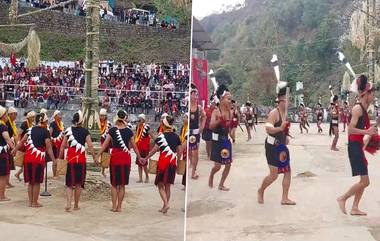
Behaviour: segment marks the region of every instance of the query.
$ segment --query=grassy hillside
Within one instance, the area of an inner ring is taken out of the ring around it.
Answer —
[[[346,31],[347,10],[352,2],[351,0],[281,0],[247,0],[247,7],[235,11],[211,16],[202,20],[202,24],[210,34],[212,39],[221,51],[217,53],[210,53],[208,57],[212,67],[219,72],[219,80],[228,84],[240,101],[254,100],[263,104],[269,104],[274,95],[275,78],[270,61],[272,55],[277,54],[281,63],[280,71],[282,80],[290,81],[290,86],[294,89],[296,81],[304,81],[305,95],[305,103],[312,103],[317,101],[319,95],[324,95],[324,102],[328,101],[329,92],[327,86],[332,83],[338,93],[345,69],[338,61],[333,49],[341,47],[350,61],[354,65],[359,64],[360,51],[352,46],[349,41],[342,40],[342,36]],[[357,72],[366,71],[365,65],[354,67]]]

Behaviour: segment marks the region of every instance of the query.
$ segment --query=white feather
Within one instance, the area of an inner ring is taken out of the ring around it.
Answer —
[[[81,149],[82,145],[79,143],[77,143],[76,146],[76,152],[77,152]]]
[[[0,146],[0,153],[2,153],[3,148],[4,150],[3,146]]]
[[[83,145],[81,148],[81,152],[82,154],[85,150],[85,147]]]
[[[71,143],[71,147],[73,147],[77,145],[79,143],[74,139]]]
[[[7,152],[8,146],[6,146],[8,145],[4,146],[4,151]]]
[[[34,146],[32,149],[32,153],[30,154],[34,154],[37,150],[38,151]]]
[[[70,135],[69,139],[68,137],[68,141],[73,141],[75,139],[73,135]]]
[[[39,155],[41,155],[41,151],[37,149],[37,154],[36,156],[38,159]]]

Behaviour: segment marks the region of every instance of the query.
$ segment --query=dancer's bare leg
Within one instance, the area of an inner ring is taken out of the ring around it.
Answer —
[[[111,211],[116,212],[117,210],[117,197],[118,199],[117,187],[111,186],[111,191],[112,203],[112,207]]]
[[[123,185],[124,186],[119,186],[118,196],[117,207],[117,212],[121,212],[122,204],[125,194],[125,186]]]
[[[355,197],[352,209],[351,214],[355,214],[358,215],[358,213],[363,213],[359,210],[358,206],[365,188],[369,186],[370,183],[368,175],[364,176],[360,176],[360,181],[352,186],[347,192],[337,199],[337,201],[342,212],[345,214],[347,213],[345,205],[347,200],[351,197],[355,195]]]
[[[32,184],[28,184],[28,195],[29,203],[29,207],[32,207],[33,201],[33,186]]]
[[[81,192],[81,186],[79,185],[77,185],[75,189],[74,196],[74,210],[78,210],[80,209],[79,207],[79,203]]]
[[[66,204],[65,209],[67,212],[71,210],[71,206],[72,202],[73,191],[71,187],[67,187],[66,190]]]
[[[165,186],[162,182],[158,184],[159,193],[163,202],[163,207],[160,211],[164,213],[166,213],[169,208],[168,201],[166,194]]]
[[[220,164],[215,162],[214,165],[214,166],[211,170],[209,178],[209,187],[212,188],[213,188],[213,183],[214,175],[221,169],[221,165]]]
[[[138,169],[139,179],[137,182],[138,183],[142,183],[143,182],[142,175],[142,166],[138,165]]]
[[[149,175],[147,165],[143,166],[143,168],[145,175],[145,183],[149,183]]]
[[[225,181],[228,176],[231,166],[231,164],[227,164],[227,166],[226,164],[222,173],[222,177],[219,185],[219,190],[225,191],[229,191],[230,189],[224,186]]]
[[[288,195],[289,193],[290,186],[291,180],[291,171],[284,173],[283,181],[282,183],[283,191],[281,203],[283,205],[295,205],[296,203],[294,201],[290,200]]]
[[[197,148],[196,150],[192,150],[191,153],[192,157],[191,162],[192,160],[192,173],[191,178],[194,179],[198,179],[199,176],[198,175],[196,172],[198,163],[199,153]]]
[[[169,203],[170,199],[171,193],[171,188],[170,184],[165,184],[165,188],[167,200]]]
[[[212,141],[211,143],[211,141],[206,141],[206,150],[208,158],[209,160],[211,156]]]
[[[40,184],[34,184],[32,187],[32,207],[38,208],[43,206],[39,203],[38,204],[38,200],[40,192]]]
[[[260,188],[259,187],[258,194],[258,203],[263,204],[264,202],[264,193],[266,188],[268,187],[277,179],[278,175],[278,168],[273,166],[269,166],[269,171],[270,171],[269,175],[268,175],[264,178]]]
[[[334,138],[331,146],[331,150],[335,151],[339,151],[340,150],[336,147],[339,137],[339,132],[338,127],[334,126],[333,128]]]
[[[0,179],[0,201],[9,201],[10,199],[5,196],[5,192],[7,183],[7,176],[1,176]]]

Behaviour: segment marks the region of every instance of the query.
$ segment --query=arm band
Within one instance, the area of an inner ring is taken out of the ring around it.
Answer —
[[[274,125],[270,123],[267,122],[265,125],[265,127],[270,127],[274,128]]]

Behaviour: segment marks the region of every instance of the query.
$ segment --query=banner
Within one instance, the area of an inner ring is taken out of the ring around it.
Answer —
[[[208,61],[206,60],[194,58],[192,60],[192,80],[193,84],[197,87],[199,95],[199,103],[203,108],[207,108],[208,104],[208,74],[207,76],[208,70]]]

